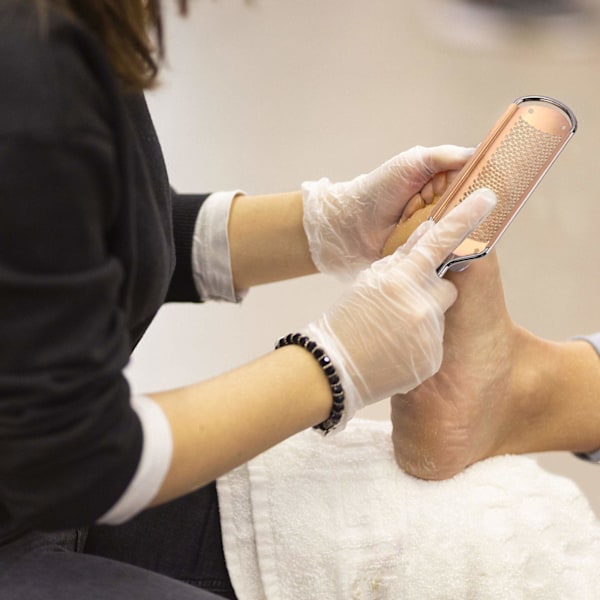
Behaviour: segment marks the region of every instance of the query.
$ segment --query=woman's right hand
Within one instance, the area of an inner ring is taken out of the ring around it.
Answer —
[[[436,268],[489,213],[496,204],[495,195],[488,190],[478,190],[438,223],[427,222],[417,229],[405,245],[360,273],[356,281],[345,297],[305,330],[305,334],[325,349],[340,376],[346,398],[343,424],[361,407],[395,394],[407,392],[435,373],[441,365],[444,328],[444,314],[456,298],[456,287],[449,281],[438,277]]]

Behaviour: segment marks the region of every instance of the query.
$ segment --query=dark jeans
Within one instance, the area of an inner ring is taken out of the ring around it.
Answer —
[[[30,532],[0,547],[0,599],[7,600],[209,600],[221,597],[236,599],[227,573],[222,546],[216,489],[213,484],[185,497],[145,512],[122,526],[97,526],[87,530],[52,533]]]

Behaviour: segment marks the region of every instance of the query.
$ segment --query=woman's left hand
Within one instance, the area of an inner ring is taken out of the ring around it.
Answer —
[[[303,219],[312,259],[319,271],[348,279],[380,257],[383,247],[411,197],[418,192],[438,173],[460,169],[472,153],[472,149],[449,145],[430,148],[415,147],[396,156],[368,174],[361,175],[349,182],[333,183],[325,178],[315,182],[305,182],[302,186],[304,215]]]

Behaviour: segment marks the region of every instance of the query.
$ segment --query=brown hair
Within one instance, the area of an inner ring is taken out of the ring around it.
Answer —
[[[97,36],[105,49],[116,73],[126,88],[137,90],[149,89],[156,82],[160,62],[164,55],[161,7],[161,0],[50,0],[56,5],[72,15],[80,21]],[[180,13],[185,14],[187,10],[187,0],[177,0]]]

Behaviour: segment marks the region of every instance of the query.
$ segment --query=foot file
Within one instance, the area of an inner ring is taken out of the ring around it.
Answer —
[[[470,261],[487,255],[494,247],[538,184],[577,129],[577,121],[571,110],[556,99],[539,96],[525,96],[517,99],[510,105],[445,192],[433,209],[429,218],[437,222],[448,212],[475,190],[484,187],[492,189],[497,195],[498,203],[489,216],[440,265],[437,271],[440,278],[449,270],[463,270]],[[384,255],[395,251],[393,232],[384,249]]]

